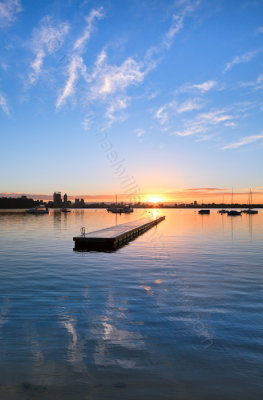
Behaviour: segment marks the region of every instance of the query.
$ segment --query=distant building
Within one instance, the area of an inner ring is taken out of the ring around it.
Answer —
[[[80,204],[80,202],[78,198],[76,198],[75,201],[75,206],[79,206]]]
[[[54,192],[53,197],[53,201],[55,206],[60,206],[62,202],[61,193],[62,192]]]
[[[193,205],[196,206],[197,206],[197,201],[194,201]]]
[[[65,192],[63,199],[64,197],[64,203],[67,203],[68,199],[68,197],[66,193]]]
[[[83,197],[80,201],[80,205],[81,207],[85,207],[85,203]]]

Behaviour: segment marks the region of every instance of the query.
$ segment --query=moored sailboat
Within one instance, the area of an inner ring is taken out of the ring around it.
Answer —
[[[258,211],[253,209],[252,208],[252,192],[250,188],[249,194],[248,205],[248,209],[246,209],[242,211],[243,213],[252,215],[254,214],[258,214]]]
[[[127,204],[128,205],[119,205],[117,202],[117,194],[116,197],[115,205],[113,205],[107,208],[107,211],[113,213],[118,214],[126,213],[124,214],[132,213],[134,211],[132,207],[131,206]]]
[[[227,211],[227,215],[230,216],[238,216],[242,215],[241,211],[231,209],[230,211]],[[233,186],[232,188],[232,196],[231,203],[231,207],[233,207]]]

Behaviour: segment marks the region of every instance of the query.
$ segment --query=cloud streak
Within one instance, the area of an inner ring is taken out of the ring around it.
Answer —
[[[109,64],[106,50],[102,50],[98,56],[91,74],[86,77],[88,85],[88,90],[86,96],[88,103],[98,101],[106,105],[105,116],[108,122],[108,127],[117,120],[123,120],[123,116],[117,117],[115,113],[125,110],[129,104],[130,98],[126,93],[128,87],[140,84],[144,79],[147,72],[147,68],[143,62],[139,62],[130,56],[119,65]]]
[[[118,66],[116,65],[111,65],[107,63],[107,53],[103,50],[98,58],[93,72],[89,79],[92,83],[90,91],[90,97],[93,99],[104,98],[104,100],[107,96],[111,96],[119,92],[123,92],[127,87],[131,85],[135,85],[142,82],[144,78],[145,74],[144,67],[143,63],[139,63],[131,57],[130,57],[123,61],[123,63]]]
[[[173,101],[162,106],[155,112],[155,118],[159,120],[160,124],[163,125],[167,123],[170,118],[170,117],[174,117],[177,114],[181,114],[183,113],[201,109],[204,105],[202,99],[198,97],[190,99],[188,99],[182,103],[176,102],[178,101]]]
[[[203,104],[200,98],[192,98],[194,99],[189,99],[185,101],[180,105],[179,104],[176,108],[176,112],[179,113],[189,112],[194,110],[198,110],[202,108],[203,106]]]
[[[2,0],[0,3],[0,29],[2,26],[2,28],[13,23],[16,19],[17,14],[21,12],[22,8],[20,0]]]
[[[66,102],[67,98],[73,95],[75,91],[75,84],[79,77],[79,71],[86,81],[87,80],[86,73],[86,67],[83,60],[81,56],[85,49],[85,45],[90,38],[92,32],[94,28],[94,22],[96,19],[100,19],[104,17],[103,8],[101,7],[97,9],[92,9],[89,15],[85,18],[86,22],[86,26],[82,34],[75,42],[73,48],[73,55],[71,56],[71,60],[67,68],[67,72],[68,78],[64,87],[60,95],[57,100],[56,105],[57,110]]]
[[[6,99],[4,95],[0,93],[0,106],[3,112],[8,116],[10,115],[8,104]]]
[[[128,87],[139,85],[144,81],[146,75],[157,66],[161,53],[169,49],[175,37],[184,27],[184,19],[193,12],[200,2],[187,0],[180,3],[177,14],[173,15],[172,23],[167,31],[162,38],[159,46],[151,47],[146,53],[144,58],[140,61],[131,56],[124,59],[119,65],[109,63],[107,51],[104,49],[100,52],[94,65],[92,72],[88,74],[83,60],[81,57],[86,43],[89,39],[94,28],[94,21],[104,17],[104,12],[103,8],[93,9],[90,13],[86,20],[87,25],[83,33],[75,42],[73,48],[73,54],[70,62],[67,68],[68,79],[63,89],[56,102],[56,107],[58,110],[75,91],[76,84],[81,74],[87,84],[85,97],[87,104],[96,101],[106,104],[105,117],[109,126],[117,119],[123,119],[122,116],[117,118],[116,114],[125,110],[130,102],[130,98],[126,94]],[[200,108],[200,105],[188,102],[178,107],[178,113]],[[85,126],[89,126],[91,124],[86,121]]]
[[[183,136],[187,136],[206,133],[208,131],[213,127],[230,121],[235,118],[234,116],[225,112],[225,110],[215,110],[217,111],[212,111],[205,113],[198,114],[196,118],[192,120],[187,120],[185,123],[184,129],[175,131],[171,135]]]
[[[241,147],[255,142],[263,139],[263,132],[262,134],[249,136],[243,138],[237,142],[233,143],[227,145],[222,148],[224,150],[229,149],[233,149]]]
[[[244,55],[234,57],[234,58],[231,62],[227,63],[225,68],[223,72],[225,73],[226,72],[233,68],[236,65],[243,63],[247,63],[253,60],[254,58],[261,50],[256,50],[254,51],[249,52],[242,54]]]
[[[74,94],[75,90],[75,85],[77,80],[79,76],[79,70],[81,73],[81,75],[85,76],[86,72],[86,67],[81,56],[75,55],[72,58],[70,63],[68,67],[68,79],[64,88],[56,103],[56,109],[60,108],[63,103],[65,103],[66,99],[70,96]]]
[[[74,45],[73,50],[76,51],[83,51],[85,43],[86,42],[90,39],[90,37],[91,33],[94,28],[93,23],[95,19],[100,19],[104,17],[103,7],[99,7],[101,8],[91,10],[90,14],[85,18],[87,24],[82,35],[77,40]]]
[[[164,40],[164,42],[165,46],[169,48],[172,44],[174,38],[176,34],[177,34],[183,29],[184,25],[184,19],[185,15],[184,14],[182,15],[174,15],[173,17],[173,21],[170,28],[166,34]]]
[[[206,81],[200,84],[194,84],[188,87],[191,89],[196,89],[200,91],[201,93],[205,93],[209,91],[217,85],[217,82],[215,81]]]
[[[56,23],[56,22],[52,20],[50,16],[42,18],[40,24],[40,28],[34,30],[33,34],[32,45],[35,58],[30,65],[30,71],[28,79],[30,85],[34,84],[38,80],[42,70],[44,59],[47,55],[49,55],[53,53],[59,48],[63,45],[65,36],[69,31],[69,26],[67,23],[61,22]]]

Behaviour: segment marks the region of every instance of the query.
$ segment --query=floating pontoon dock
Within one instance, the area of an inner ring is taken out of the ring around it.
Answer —
[[[153,218],[144,218],[115,226],[97,231],[86,233],[84,228],[82,228],[82,235],[77,237],[73,237],[75,244],[74,250],[83,251],[88,250],[107,251],[114,250],[122,246],[139,235],[156,225],[165,219],[165,216],[162,216],[155,219]]]

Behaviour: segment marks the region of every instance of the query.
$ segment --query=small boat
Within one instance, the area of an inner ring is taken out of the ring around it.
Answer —
[[[107,207],[107,211],[113,213],[120,213],[121,215],[121,209],[122,211],[121,207],[113,206],[108,208]]]
[[[250,188],[248,203],[248,209],[242,211],[243,213],[251,215],[258,214],[258,211],[253,209],[252,208],[252,203],[253,205],[252,198],[252,192]]]
[[[210,209],[202,209],[197,212],[200,214],[210,214]]]
[[[233,210],[229,210],[231,211],[227,211],[228,216],[238,216],[242,215],[242,212],[241,211]]]
[[[243,210],[242,213],[248,214],[251,215],[258,214],[258,211],[253,209],[245,209],[247,210]]]
[[[37,206],[31,209],[27,210],[27,213],[36,214],[48,214],[49,212],[49,210],[43,205],[39,205],[41,206]]]
[[[122,213],[132,213],[134,211],[133,208],[128,205],[126,205],[122,207]]]
[[[222,209],[218,210],[218,213],[222,214],[226,214],[227,212],[227,210],[225,209]],[[224,196],[223,194],[222,205],[224,205]]]
[[[107,209],[108,212],[115,213],[120,213],[118,214],[127,213],[125,214],[132,213],[134,211],[132,207],[131,206],[127,204],[128,205],[119,205],[117,202],[117,196],[116,194],[116,199],[115,204],[108,208]]]
[[[125,214],[131,213],[135,210],[128,205],[124,205],[126,206],[114,206],[107,208],[107,211],[113,213],[120,213],[118,214],[127,213]]]
[[[61,212],[68,213],[72,211],[66,208],[62,208],[61,211]]]
[[[238,216],[242,215],[242,212],[240,211],[235,210],[231,209],[230,211],[227,211],[227,215],[230,216]],[[233,207],[233,195],[234,197],[233,186],[232,189],[232,194],[231,207]]]

